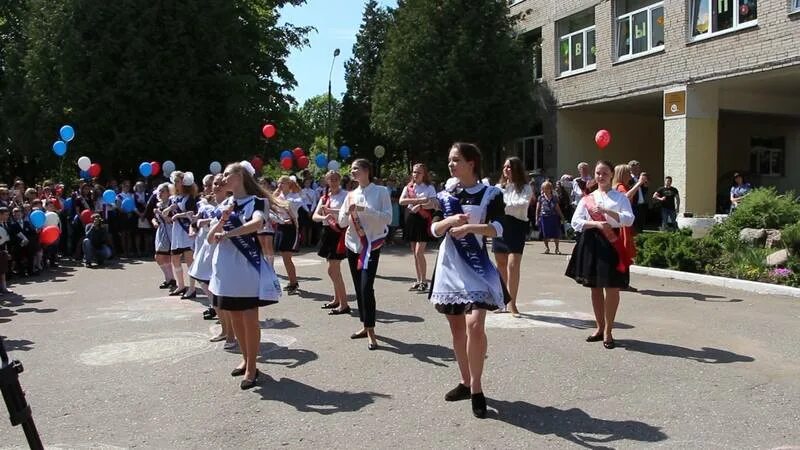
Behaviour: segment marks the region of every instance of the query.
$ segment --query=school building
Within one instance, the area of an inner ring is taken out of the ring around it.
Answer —
[[[540,169],[555,177],[563,173],[575,174],[576,163],[604,158],[617,163],[637,159],[651,176],[651,191],[661,185],[664,175],[671,175],[682,196],[681,210],[708,216],[723,208],[735,172],[741,172],[754,185],[800,190],[800,0],[510,0],[509,9],[526,44],[539,99],[546,113],[531,124],[531,132],[516,141],[513,152],[522,157],[528,170]],[[608,129],[613,137],[609,148],[599,152],[593,141],[598,129]]]

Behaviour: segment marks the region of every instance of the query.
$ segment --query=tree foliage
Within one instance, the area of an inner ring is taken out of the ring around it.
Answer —
[[[371,126],[372,103],[377,73],[381,63],[381,57],[385,46],[386,36],[394,19],[392,9],[379,7],[376,0],[369,0],[365,6],[362,18],[362,22],[353,47],[353,56],[345,64],[345,78],[347,90],[343,98],[340,123],[341,141],[350,145],[355,156],[372,157],[372,151],[378,144],[388,148],[386,159],[396,159],[402,155],[386,138],[373,131]]]
[[[400,4],[395,15],[396,23],[389,31],[374,93],[371,118],[373,127],[414,155],[414,159],[444,164],[450,143],[459,140],[477,142],[488,158],[509,141],[528,130],[535,115],[530,69],[524,64],[524,53],[520,44],[513,36],[512,23],[508,15],[507,2],[492,0],[408,0]]]
[[[331,146],[335,147],[335,143],[333,139],[338,133],[340,115],[342,106],[340,101],[331,95],[330,102],[331,109],[329,118],[328,104],[329,98],[327,93],[311,97],[305,101],[298,111],[299,116],[311,134],[312,142],[305,144],[310,147],[314,143],[314,139],[321,137],[327,139],[328,133],[328,127],[330,124],[331,140]]]
[[[296,83],[285,62],[291,47],[306,45],[307,28],[279,24],[279,7],[302,4],[305,0],[234,0],[223,2],[188,0],[165,2],[58,0],[28,0],[25,21],[25,44],[20,66],[15,68],[15,78],[23,82],[14,88],[24,96],[24,102],[10,102],[15,109],[9,112],[5,96],[2,121],[10,132],[0,156],[14,170],[54,166],[59,162],[49,149],[61,124],[71,123],[77,131],[77,139],[71,144],[64,163],[72,166],[77,156],[86,155],[103,165],[106,176],[135,173],[137,161],[173,159],[179,167],[203,172],[211,160],[237,160],[266,150],[259,128],[267,119],[280,124],[290,119],[292,99],[287,93]]]

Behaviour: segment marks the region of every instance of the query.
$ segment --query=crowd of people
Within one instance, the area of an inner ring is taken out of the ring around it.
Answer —
[[[447,317],[459,371],[459,384],[444,395],[446,401],[470,400],[475,416],[484,417],[487,409],[481,381],[487,348],[485,321],[487,312],[520,314],[517,305],[522,255],[533,230],[537,230],[547,253],[561,254],[559,242],[567,231],[573,232],[577,241],[564,274],[589,289],[597,328],[586,340],[614,349],[613,325],[619,302],[619,291],[629,287],[629,268],[635,256],[634,235],[642,226],[649,202],[649,180],[637,161],[615,166],[605,161],[578,164],[578,175],[529,180],[518,157],[506,158],[496,185],[483,178],[480,150],[474,144],[454,143],[448,154],[449,181],[435,186],[425,163],[414,164],[404,184],[393,177],[378,181],[369,160],[354,159],[347,176],[331,171],[315,180],[307,170],[297,177],[259,178],[249,162],[230,163],[221,174],[207,175],[197,184],[191,172],[173,171],[150,191],[144,182],[81,183],[72,190],[49,180],[36,187],[27,187],[22,179],[0,187],[0,293],[9,293],[6,276],[25,277],[59,264],[59,256],[82,260],[88,268],[103,264],[115,256],[154,256],[164,278],[158,287],[184,299],[196,298],[201,289],[210,302],[202,317],[220,322],[222,331],[210,340],[241,352],[243,359],[230,375],[241,378],[242,390],[257,385],[259,374],[256,362],[260,339],[259,307],[277,303],[282,294],[295,295],[301,291],[293,258],[302,246],[318,248],[317,255],[326,261],[332,299],[321,307],[331,315],[348,315],[351,311],[340,261],[347,260],[360,323],[350,339],[366,339],[368,350],[377,350],[375,281],[383,246],[397,244],[398,229],[410,247],[416,273],[409,291],[427,294],[436,311]],[[662,227],[674,224],[680,198],[669,176],[652,197],[662,208]],[[42,246],[30,218],[35,210],[57,213],[60,239]],[[429,280],[426,256],[427,245],[439,245],[434,272]],[[282,287],[273,265],[277,253],[281,258],[288,282]],[[136,206],[126,212],[122,205],[127,200]],[[105,193],[114,190],[113,202]],[[735,194],[747,195],[740,186]],[[489,258],[489,238],[494,259]]]

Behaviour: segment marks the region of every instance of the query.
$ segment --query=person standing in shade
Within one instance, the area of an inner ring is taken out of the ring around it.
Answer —
[[[665,179],[665,185],[657,190],[653,196],[654,200],[660,202],[661,210],[662,230],[667,231],[674,231],[678,229],[677,224],[677,212],[680,207],[680,198],[678,189],[672,186],[672,177],[668,175]]]
[[[604,347],[612,350],[615,346],[612,330],[619,303],[619,290],[628,287],[630,261],[620,235],[621,227],[633,225],[634,218],[628,198],[622,193],[612,188],[613,165],[606,161],[598,161],[595,168],[595,179],[597,183],[597,190],[587,195],[580,201],[572,219],[572,227],[581,234],[573,250],[565,275],[591,290],[592,305],[597,325],[597,331],[586,339],[587,342],[603,341]]]
[[[743,178],[740,173],[735,173],[733,179],[734,177],[734,184],[731,188],[730,193],[730,200],[731,204],[730,211],[730,215],[737,208],[744,197],[753,189],[749,183],[745,183]]]
[[[403,188],[399,201],[399,205],[406,206],[408,210],[405,225],[405,238],[409,241],[415,264],[416,274],[416,282],[410,287],[409,291],[427,292],[428,288],[427,281],[427,265],[425,255],[427,243],[433,240],[430,234],[430,226],[432,222],[434,208],[432,200],[436,197],[436,190],[430,183],[430,177],[426,166],[420,162],[413,166],[410,183]]]
[[[481,183],[481,153],[476,145],[465,143],[455,143],[449,152],[448,165],[450,174],[459,181],[437,195],[443,219],[432,224],[432,235],[439,237],[444,236],[438,254],[430,298],[437,311],[446,315],[452,335],[454,351],[460,374],[460,383],[445,395],[445,401],[471,400],[473,416],[485,418],[487,410],[481,382],[488,344],[485,329],[486,312],[504,308],[507,300],[500,274],[489,258],[485,242],[487,237],[495,238],[504,236],[504,229],[501,221],[506,213],[502,190],[494,186],[486,186]]]
[[[628,184],[629,191],[633,191],[634,187],[638,184],[639,188],[634,198],[630,198],[631,206],[635,217],[634,228],[639,234],[643,231],[646,224],[649,211],[649,203],[648,189],[649,179],[647,173],[643,172],[639,161],[635,160],[631,160],[628,164],[630,170],[631,178]]]
[[[347,248],[347,257],[356,294],[360,320],[363,326],[361,330],[351,335],[351,339],[368,338],[368,350],[377,350],[377,342],[374,329],[375,325],[376,305],[374,290],[374,283],[382,246],[388,233],[388,227],[392,219],[392,208],[388,189],[373,184],[373,171],[371,163],[365,159],[356,159],[351,165],[351,176],[358,186],[348,194],[339,211],[338,222],[340,228],[348,227],[345,236],[345,244]]]
[[[579,174],[572,181],[572,187],[570,194],[571,211],[573,212],[584,195],[585,184],[592,180],[591,170],[587,162],[580,162],[577,167]],[[581,187],[581,181],[583,184]]]
[[[502,190],[505,207],[504,215],[502,219],[503,235],[492,238],[492,248],[499,273],[510,295],[507,311],[515,317],[519,317],[516,301],[519,287],[521,260],[525,245],[526,237],[529,226],[527,212],[533,193],[531,186],[527,183],[522,162],[519,157],[510,157],[505,161],[500,181],[497,187]]]

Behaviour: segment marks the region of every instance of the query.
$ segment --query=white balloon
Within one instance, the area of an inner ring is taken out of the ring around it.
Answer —
[[[192,172],[185,172],[183,178],[182,184],[185,186],[190,186],[195,183],[194,182],[194,176]]]
[[[79,168],[84,171],[88,171],[91,165],[91,159],[85,156],[83,156],[79,158],[77,163]]]
[[[384,146],[379,145],[375,147],[374,151],[374,155],[378,158],[382,158],[385,154],[386,150]]]
[[[175,163],[170,160],[166,160],[162,165],[162,172],[163,172],[165,176],[169,176],[176,168]]]
[[[210,164],[209,169],[211,174],[215,175],[221,172],[222,168],[221,163],[217,161],[214,161]]]
[[[56,226],[60,223],[60,219],[57,213],[52,211],[49,211],[45,213],[46,220],[45,218],[45,226]]]
[[[335,160],[332,160],[328,162],[328,169],[334,171],[338,171],[340,168],[341,167],[339,162]]]

